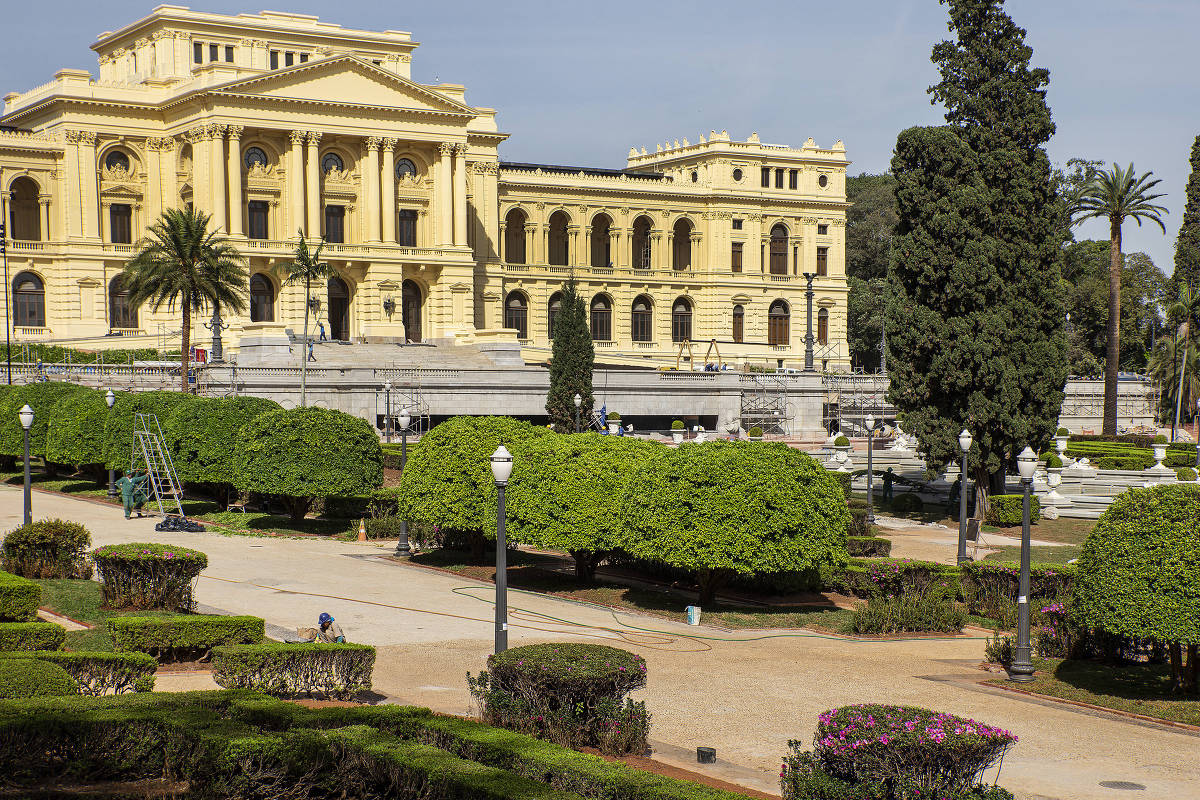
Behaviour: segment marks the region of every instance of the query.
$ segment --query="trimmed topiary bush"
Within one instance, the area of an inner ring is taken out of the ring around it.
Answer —
[[[77,392],[64,394],[51,408],[46,442],[46,460],[55,463],[102,469],[105,461],[104,452],[104,433],[110,412],[105,397],[105,391],[80,388]],[[128,393],[114,392],[117,398]],[[129,453],[124,461],[127,468]]]
[[[680,420],[674,420],[671,424],[671,431],[683,431],[685,428],[684,423]]]
[[[287,505],[293,522],[302,521],[315,498],[369,496],[382,482],[382,455],[378,437],[366,421],[348,414],[316,407],[303,407],[289,410],[268,411],[253,418],[240,431],[241,442],[235,459],[234,482],[238,489],[276,496]]]
[[[170,415],[180,404],[198,401],[195,396],[173,391],[150,391],[135,393],[122,393],[117,396],[113,407],[105,422],[103,454],[106,468],[125,471],[129,469],[133,445],[133,431],[136,412],[154,414],[165,433],[165,425]]]
[[[924,507],[924,502],[920,496],[914,492],[904,492],[906,493],[896,494],[891,502],[890,506],[892,511],[900,513],[910,513],[923,511]]]
[[[759,426],[756,425],[751,427],[747,432],[748,437],[751,439],[761,439],[763,435],[763,429]]]
[[[83,391],[80,387],[74,384],[59,382],[40,382],[19,386],[13,386],[0,400],[0,454],[17,458],[24,458],[24,430],[19,422],[18,412],[26,403],[34,410],[34,419],[30,431],[30,451],[32,457],[45,457],[47,432],[54,406],[65,396]]]
[[[0,622],[22,622],[34,620],[41,600],[41,586],[22,577],[5,572],[0,572]]]
[[[29,658],[0,658],[0,699],[18,699],[36,697],[54,697],[75,695],[79,694],[79,685],[61,666],[47,661]]]
[[[1045,459],[1045,465],[1048,469],[1055,468],[1061,468],[1064,464],[1057,454],[1053,453],[1048,453]]]
[[[850,518],[846,533],[850,537],[864,537],[869,535],[869,525],[867,520],[868,512],[867,502],[863,500],[851,499],[847,502]],[[837,473],[841,475],[849,475],[849,473]]]
[[[204,553],[186,548],[152,543],[131,543],[120,545],[109,545],[96,549],[92,554],[102,586],[102,595],[106,606],[110,608],[158,609],[191,611],[195,605],[193,593],[196,580],[208,562]]]
[[[847,437],[843,435],[839,435],[834,441],[834,445],[838,447],[845,447],[850,445],[850,441]]]
[[[845,562],[845,533],[850,518],[842,488],[817,461],[797,450],[779,443],[712,442],[668,448],[644,464],[627,487],[622,513],[621,548],[632,557],[695,571],[699,583],[701,604],[710,603],[719,587],[735,574],[775,573],[839,567]]]
[[[1200,486],[1192,484],[1172,484],[1147,489],[1135,488],[1122,492],[1104,512],[1081,548],[1070,607],[1072,616],[1079,624],[1118,636],[1156,640],[1169,645],[1173,675],[1176,687],[1194,691],[1195,665],[1183,669],[1182,648],[1200,645]]]
[[[1197,477],[1197,473],[1195,469],[1190,467],[1181,467],[1176,470],[1176,474],[1177,480],[1185,482],[1191,482],[1195,481]]]
[[[1138,455],[1128,455],[1124,456],[1103,456],[1093,459],[1094,465],[1097,469],[1106,470],[1139,471],[1146,469],[1154,465],[1155,461],[1153,457],[1149,455],[1144,456]]]
[[[288,697],[303,694],[318,694],[341,699],[350,699],[360,692],[372,689],[371,675],[376,655],[374,647],[358,644],[270,644],[229,645],[212,648],[213,679],[222,687],[252,689],[275,696]]]
[[[0,622],[0,651],[51,650],[60,650],[65,644],[65,629],[60,625],[44,622]]]
[[[1023,495],[1014,494],[1012,495],[991,495],[988,509],[985,515],[985,522],[990,525],[1001,527],[1008,527],[1023,524]],[[1037,498],[1031,495],[1030,500],[1030,517],[1031,523],[1040,520],[1040,504]]]
[[[235,483],[235,458],[243,443],[241,432],[244,425],[264,413],[282,410],[278,403],[264,398],[241,396],[222,398],[201,398],[196,402],[177,405],[163,424],[164,434],[180,479],[187,483],[219,484],[225,487]]]
[[[1153,437],[1153,444],[1158,445],[1168,444],[1169,442],[1168,437],[1162,434],[1158,434]]]
[[[570,436],[544,436],[531,441],[515,464],[507,496],[511,540],[538,547],[568,552],[574,558],[577,579],[592,580],[597,566],[618,546],[620,540],[621,508],[628,482],[642,465],[665,449],[660,444],[628,437],[614,437],[589,433]]]
[[[79,652],[60,651],[0,652],[0,657],[10,659],[27,658],[58,665],[78,683],[78,691],[86,695],[97,696],[130,692],[147,692],[153,690],[155,673],[159,663],[152,657],[143,653]]]
[[[966,620],[965,611],[953,601],[952,590],[948,584],[930,586],[922,590],[907,590],[897,595],[875,595],[855,607],[850,626],[852,632],[858,634],[888,634],[908,632],[928,632],[959,633]]]
[[[224,645],[262,643],[265,633],[263,619],[251,616],[221,616],[198,615],[169,617],[113,617],[106,623],[117,650],[147,653],[162,661],[185,661],[203,658],[213,647]]]
[[[87,561],[87,549],[91,543],[90,533],[82,524],[58,519],[42,519],[22,526],[5,535],[3,546],[3,557],[4,569],[14,574],[29,578],[91,578],[91,567]]]
[[[612,755],[644,752],[648,745],[649,717],[643,704],[627,699],[629,692],[646,686],[646,664],[643,658],[627,651],[597,644],[549,643],[514,648],[488,657],[488,670],[475,678],[468,674],[468,683],[485,722],[575,748],[592,746]]]
[[[614,411],[607,414],[606,421],[611,422],[618,422],[621,418],[620,414]]]
[[[1069,436],[1070,434],[1068,429],[1064,427],[1059,427],[1056,432],[1056,436]]]
[[[848,472],[839,472],[835,470],[828,470],[828,474],[832,476],[835,481],[842,487],[843,493],[848,501],[851,497],[852,491],[852,473]]]

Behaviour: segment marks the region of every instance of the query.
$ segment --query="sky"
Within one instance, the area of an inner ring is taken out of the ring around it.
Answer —
[[[756,131],[764,142],[799,145],[811,136],[823,148],[843,139],[853,174],[886,171],[898,132],[910,126],[941,123],[943,111],[931,105],[926,89],[940,78],[929,56],[934,43],[948,37],[946,9],[934,0],[761,0],[739,3],[711,0],[607,0],[597,3],[532,0],[445,0],[417,3],[396,0],[193,0],[192,9],[221,13],[258,12],[266,2],[271,9],[313,14],[349,28],[406,30],[421,44],[413,57],[414,80],[465,84],[469,104],[498,109],[498,126],[512,137],[500,149],[505,160],[621,168],[629,149],[725,129],[736,140]],[[1047,147],[1055,164],[1076,157],[1135,164],[1138,173],[1153,171],[1168,211],[1165,234],[1154,224],[1125,223],[1125,250],[1146,252],[1167,275],[1173,270],[1174,242],[1181,221],[1191,145],[1200,131],[1200,3],[1195,0],[1008,0],[1006,10],[1027,33],[1034,65],[1050,69],[1048,99],[1058,131]],[[25,90],[48,81],[63,66],[98,70],[91,46],[100,32],[116,29],[149,13],[155,3],[130,0],[5,0],[6,46],[0,50],[0,93]],[[1089,222],[1077,229],[1076,237],[1108,239],[1107,223]]]

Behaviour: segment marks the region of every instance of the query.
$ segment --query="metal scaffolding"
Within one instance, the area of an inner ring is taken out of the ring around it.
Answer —
[[[865,418],[870,415],[881,421],[895,418],[895,408],[885,401],[890,379],[886,374],[864,373],[860,370],[853,372],[822,372],[823,404],[823,427],[830,432],[836,430],[843,433],[854,434],[865,433]]]
[[[748,430],[755,426],[761,427],[764,433],[777,434],[786,434],[788,384],[785,376],[772,373],[748,372],[743,375],[741,390],[741,402],[740,411],[742,428]]]

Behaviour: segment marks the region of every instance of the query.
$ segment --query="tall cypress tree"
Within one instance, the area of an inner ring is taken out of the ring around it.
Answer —
[[[1183,220],[1176,242],[1173,281],[1177,288],[1179,283],[1185,284],[1195,291],[1200,288],[1200,136],[1197,136],[1192,147],[1190,160],[1191,172],[1186,188],[1186,201]]]
[[[1059,286],[1065,207],[1051,183],[1050,163],[1043,146],[1055,130],[1045,99],[1048,71],[1028,66],[1032,51],[1024,42],[1024,34],[1002,10],[1003,0],[947,0],[954,41],[942,41],[932,49],[943,78],[929,92],[947,108],[945,127],[908,129],[900,134],[893,160],[899,218],[889,275],[887,320],[890,397],[930,461],[943,464],[960,458],[957,435],[965,426],[974,438],[970,459],[983,511],[990,491],[1002,486],[1004,468],[1027,443],[1036,448],[1053,433],[1063,398],[1066,370],[1065,312]]]
[[[582,402],[579,412],[581,421],[589,419],[593,408],[592,381],[594,350],[584,302],[578,291],[573,275],[563,286],[561,309],[555,321],[549,388],[546,404],[546,410],[555,428],[561,432],[573,432],[576,411],[573,398],[576,393],[581,394]]]

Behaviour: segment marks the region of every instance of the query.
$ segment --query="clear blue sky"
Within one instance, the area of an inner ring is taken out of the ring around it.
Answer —
[[[924,90],[939,77],[929,58],[931,45],[947,36],[945,9],[934,0],[767,0],[733,4],[708,0],[608,0],[602,3],[532,0],[445,0],[429,3],[365,0],[337,3],[313,0],[192,0],[192,9],[224,13],[255,12],[263,7],[314,14],[347,27],[408,30],[421,45],[414,56],[414,78],[466,84],[468,102],[498,109],[501,129],[513,135],[501,150],[504,159],[603,166],[622,166],[628,148],[725,129],[737,139],[757,130],[764,141],[798,145],[811,135],[823,147],[843,138],[855,173],[886,170],[897,133],[905,127],[942,121]],[[1128,163],[1161,177],[1168,214],[1166,237],[1156,228],[1125,224],[1126,250],[1144,250],[1168,275],[1173,267],[1174,239],[1181,220],[1190,146],[1200,130],[1200,1],[1127,2],[1111,0],[1012,0],[1006,6],[1034,49],[1033,63],[1051,70],[1049,101],[1059,131],[1048,147],[1055,163],[1077,156]],[[45,83],[62,66],[98,69],[90,47],[99,32],[117,28],[147,14],[154,3],[131,0],[5,1],[5,47],[0,50],[0,93]],[[1078,235],[1107,239],[1107,226],[1090,222]]]

